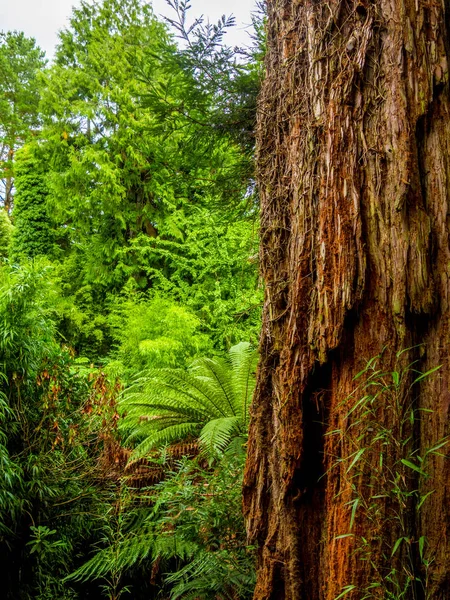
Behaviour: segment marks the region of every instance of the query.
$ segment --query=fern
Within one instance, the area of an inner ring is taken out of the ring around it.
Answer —
[[[246,546],[246,537],[241,508],[241,491],[244,456],[233,456],[217,462],[214,468],[202,468],[202,460],[185,458],[179,461],[172,472],[167,473],[167,478],[148,490],[150,503],[136,505],[131,497],[132,504],[121,505],[122,517],[111,509],[109,523],[116,519],[118,524],[116,530],[112,525],[102,541],[103,546],[90,560],[69,576],[67,580],[77,581],[108,580],[112,573],[124,573],[139,567],[147,574],[156,564],[162,577],[164,597],[188,600],[198,598],[214,600],[234,600],[251,598],[255,581],[254,560],[254,548]]]
[[[188,372],[175,369],[166,369],[154,370],[143,376],[139,377],[125,393],[121,403],[121,408],[123,413],[122,428],[128,432],[128,441],[136,444],[131,460],[138,460],[147,454],[151,449],[169,444],[191,437],[198,437],[203,450],[211,455],[224,452],[236,436],[245,437],[247,432],[249,408],[254,388],[257,353],[249,343],[243,342],[231,348],[227,358],[203,358],[195,361]]]
[[[194,600],[198,598],[216,600],[232,600],[237,597],[251,597],[255,581],[253,569],[249,568],[247,556],[233,556],[227,551],[210,552],[204,549],[186,566],[167,577],[166,583],[174,585],[171,591],[171,600],[177,600],[181,598],[185,600]],[[235,593],[239,589],[239,596]]]

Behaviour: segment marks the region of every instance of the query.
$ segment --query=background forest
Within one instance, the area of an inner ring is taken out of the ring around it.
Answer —
[[[264,46],[261,14],[255,15],[253,47],[244,51],[226,47],[223,36],[232,18],[212,26],[198,19],[188,26],[186,3],[171,1],[173,21],[158,22],[149,5],[138,0],[102,0],[75,8],[68,28],[62,32],[52,65],[33,41],[19,32],[0,33],[0,155],[2,208],[0,218],[0,552],[7,600],[60,600],[94,598],[251,598],[254,581],[254,549],[246,546],[241,507],[241,485],[250,401],[253,389],[262,292],[257,273],[258,207],[253,178],[254,124]]]

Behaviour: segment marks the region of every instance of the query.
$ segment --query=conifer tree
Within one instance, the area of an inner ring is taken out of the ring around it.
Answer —
[[[13,216],[15,227],[11,245],[11,260],[19,262],[28,258],[33,258],[37,256],[51,254],[53,245],[53,236],[51,222],[47,210],[46,202],[48,194],[48,190],[44,165],[36,154],[37,146],[30,144],[18,151],[15,170],[16,174],[16,190]]]

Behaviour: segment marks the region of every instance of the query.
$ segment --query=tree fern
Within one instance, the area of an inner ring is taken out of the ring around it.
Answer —
[[[136,444],[133,456],[134,461],[141,458],[152,448],[159,447],[190,437],[197,437],[204,449],[210,454],[225,451],[235,436],[245,436],[247,431],[249,407],[254,387],[257,353],[250,344],[242,342],[230,349],[228,358],[204,358],[196,360],[187,372],[174,369],[163,369],[151,371],[138,379],[134,383],[125,393],[121,403],[124,416],[121,427],[128,432],[128,440]]]

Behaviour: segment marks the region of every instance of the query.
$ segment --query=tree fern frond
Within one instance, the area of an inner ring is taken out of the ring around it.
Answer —
[[[179,423],[175,425],[171,425],[161,430],[149,434],[133,451],[131,459],[131,463],[142,458],[153,448],[166,446],[176,441],[198,434],[199,430],[199,423],[187,423]]]
[[[248,422],[249,410],[255,386],[255,375],[258,359],[258,352],[248,342],[242,342],[230,348],[230,359],[232,366],[232,376],[235,398],[241,398],[241,405],[243,413],[243,418],[246,426]]]
[[[204,412],[201,412],[190,406],[188,406],[182,403],[171,405],[171,403],[166,403],[136,402],[138,401],[129,403],[126,416],[124,417],[124,421],[149,420],[155,417],[164,416],[171,416],[186,417],[192,420],[199,422],[208,414]]]
[[[236,403],[234,397],[234,392],[230,365],[229,361],[225,361],[220,359],[212,359],[204,358],[197,362],[197,364],[194,363],[193,370],[197,370],[199,377],[203,376],[204,380],[209,382],[214,390],[222,395],[221,401],[227,414],[236,414]]]
[[[129,392],[125,393],[120,405],[125,411],[130,400],[138,394],[142,397],[164,399],[168,398],[172,401],[176,398],[180,402],[197,404],[210,414],[214,413],[216,417],[225,416],[224,410],[222,404],[218,398],[217,390],[212,387],[210,382],[204,381],[200,378],[188,372],[184,372],[177,370],[166,369],[155,372],[149,372],[148,376],[142,378],[134,383]],[[141,386],[140,391],[135,391],[137,386]]]
[[[127,438],[127,441],[131,442],[141,441],[146,438],[164,430],[170,427],[175,427],[187,423],[186,419],[180,416],[166,415],[162,415],[134,425]],[[198,423],[195,423],[198,427]]]
[[[235,435],[240,432],[242,421],[236,416],[222,418],[211,420],[204,426],[200,433],[199,440],[201,444],[206,450],[212,456],[218,452],[223,452],[229,445],[234,436]]]

